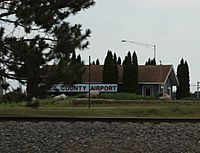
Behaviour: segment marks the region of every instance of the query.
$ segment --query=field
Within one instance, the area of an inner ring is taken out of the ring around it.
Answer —
[[[37,108],[25,107],[26,103],[24,102],[8,104],[9,103],[0,103],[0,116],[64,116],[77,117],[77,116],[81,117],[85,116],[96,117],[200,117],[200,101],[172,101],[168,102],[156,100],[148,100],[144,101],[138,100],[130,101],[104,100],[96,101],[91,100],[90,109],[88,106],[88,99],[81,99],[77,100],[70,98],[68,100],[52,103],[51,99],[40,100],[40,106]]]

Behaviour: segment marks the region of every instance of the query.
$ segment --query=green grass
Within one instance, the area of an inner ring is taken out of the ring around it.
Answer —
[[[45,99],[40,101],[40,108],[36,109],[25,107],[26,102],[8,104],[2,103],[0,105],[0,116],[69,116],[74,117],[78,116],[111,117],[200,117],[200,102],[174,102],[152,101],[144,102],[140,101],[136,101],[127,103],[118,103],[112,102],[112,103],[104,101],[98,104],[91,104],[90,110],[88,107],[88,101],[84,101],[84,103],[74,105],[74,100],[70,98],[66,101],[58,102],[53,104],[50,99]]]

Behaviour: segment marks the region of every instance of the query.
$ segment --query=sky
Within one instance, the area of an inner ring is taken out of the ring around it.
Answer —
[[[70,23],[81,23],[83,30],[90,29],[92,33],[89,39],[90,43],[89,47],[83,51],[77,51],[77,54],[81,54],[83,60],[88,65],[88,57],[91,56],[92,61],[96,61],[97,57],[100,61],[100,64],[103,64],[107,52],[109,49],[123,60],[128,51],[132,53],[136,51],[138,58],[138,63],[141,65],[145,64],[148,58],[153,58],[154,54],[153,49],[148,48],[132,43],[122,43],[121,40],[125,39],[125,40],[153,45],[156,45],[156,60],[158,64],[160,60],[164,64],[170,64],[174,66],[175,71],[182,58],[188,62],[190,73],[190,84],[195,86],[200,79],[199,63],[200,64],[199,58],[200,44],[199,46],[200,34],[200,0],[124,0],[98,0],[95,5],[87,10],[83,11],[76,15],[69,18]],[[197,88],[191,85],[191,90],[193,91]]]

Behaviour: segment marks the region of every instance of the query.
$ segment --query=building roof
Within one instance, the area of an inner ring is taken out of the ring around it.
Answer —
[[[172,65],[139,65],[138,68],[138,83],[141,84],[165,84],[169,77],[173,85],[178,85],[178,80],[176,76],[175,72]],[[90,68],[90,82],[93,83],[102,83],[103,81],[103,65],[91,65]],[[82,82],[85,83],[89,82],[89,67],[87,64],[86,69],[82,77]],[[119,83],[122,83],[123,78],[123,66],[121,65],[118,66],[119,79]]]

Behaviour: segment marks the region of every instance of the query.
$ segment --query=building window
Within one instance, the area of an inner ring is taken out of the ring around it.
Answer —
[[[143,91],[144,94],[142,95],[147,96],[152,96],[153,94],[153,87],[145,87],[144,86]]]

